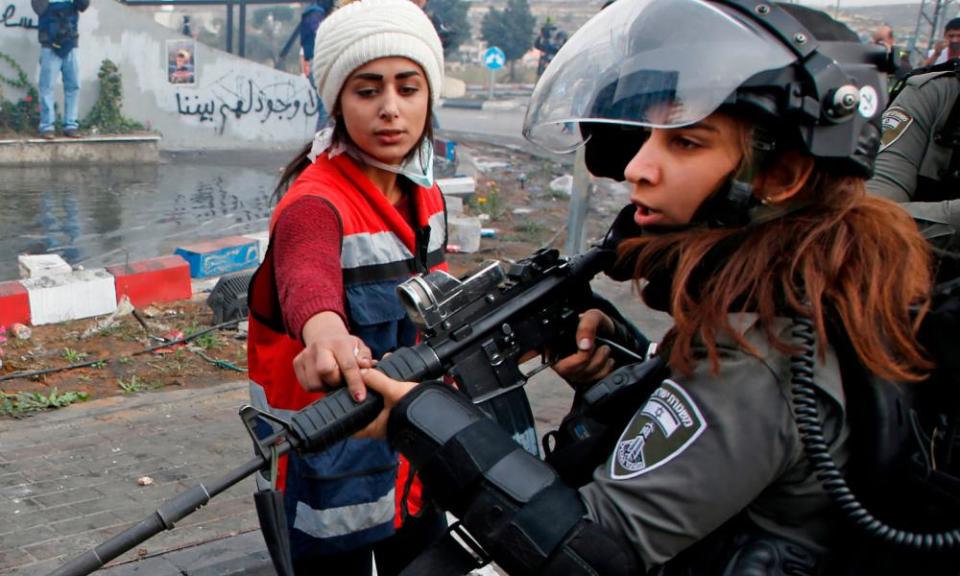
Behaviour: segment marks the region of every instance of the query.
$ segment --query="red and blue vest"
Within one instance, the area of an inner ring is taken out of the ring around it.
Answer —
[[[413,275],[436,269],[445,269],[446,221],[443,199],[438,187],[416,188],[410,202],[415,208],[417,228],[413,228],[346,154],[330,159],[324,154],[302,172],[273,211],[270,233],[283,210],[304,196],[318,197],[331,204],[341,225],[341,261],[345,304],[350,333],[361,338],[378,358],[399,347],[416,344],[417,330],[407,317],[395,291],[396,285]],[[291,455],[281,461],[276,485],[283,490],[293,555],[340,553],[389,537],[401,523],[400,502],[405,497],[407,510],[415,514],[420,508],[420,483],[408,482],[409,466],[384,441],[347,439],[321,454]],[[288,420],[291,413],[325,396],[305,391],[299,383],[293,369],[293,359],[303,348],[302,342],[287,335],[283,323],[275,281],[271,249],[251,281],[248,299],[250,310],[248,360],[252,405]],[[258,482],[262,487],[267,481],[258,474]]]

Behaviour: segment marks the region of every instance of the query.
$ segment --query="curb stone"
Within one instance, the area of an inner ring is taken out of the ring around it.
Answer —
[[[447,108],[451,108],[472,109],[484,111],[510,111],[524,108],[527,104],[527,99],[488,100],[472,99],[450,99],[441,101],[441,106]]]

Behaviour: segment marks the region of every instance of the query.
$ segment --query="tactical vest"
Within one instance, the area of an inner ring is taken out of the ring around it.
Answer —
[[[378,358],[400,346],[413,346],[418,335],[395,294],[396,285],[414,274],[445,267],[446,222],[443,201],[438,188],[416,188],[412,200],[416,213],[417,229],[413,229],[346,154],[330,159],[322,154],[299,177],[274,210],[270,226],[271,233],[282,211],[305,195],[320,198],[329,203],[338,216],[341,228],[341,264],[350,333],[361,338]],[[397,511],[405,495],[405,507],[413,514],[420,508],[420,484],[408,482],[409,466],[384,441],[349,439],[322,453],[302,456],[294,454],[280,461],[277,484],[284,492],[293,555],[339,553],[360,547],[390,536],[403,520]],[[250,312],[248,359],[252,405],[288,420],[291,413],[323,397],[324,393],[309,393],[300,386],[293,369],[293,358],[304,348],[301,342],[286,335],[275,283],[272,248],[251,281],[249,294]],[[258,483],[263,487],[268,481],[258,474]]]

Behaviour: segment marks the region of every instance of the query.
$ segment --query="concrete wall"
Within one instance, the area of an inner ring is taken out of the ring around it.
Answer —
[[[306,79],[236,57],[196,42],[195,67],[196,84],[170,84],[167,72],[167,42],[186,39],[177,33],[158,24],[148,15],[110,0],[92,0],[90,8],[81,14],[79,51],[81,84],[80,117],[84,117],[96,99],[98,86],[97,73],[103,59],[109,58],[117,64],[123,77],[125,115],[161,133],[160,147],[165,150],[294,148],[306,142],[312,135],[316,124],[317,100]],[[37,18],[28,0],[2,0],[0,6],[0,51],[13,57],[24,69],[35,84],[38,78],[40,50],[35,29]],[[8,87],[3,86],[7,99],[20,95]],[[11,77],[7,64],[0,62],[0,73]]]

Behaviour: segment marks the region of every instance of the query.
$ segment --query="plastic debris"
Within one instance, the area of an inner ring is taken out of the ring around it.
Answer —
[[[165,342],[174,342],[184,338],[184,332],[175,329],[170,331],[160,338],[159,339]],[[178,348],[186,346],[186,342],[178,342],[172,346],[159,348],[153,351],[154,354],[164,354],[173,352],[175,348]]]
[[[460,252],[467,253],[472,253],[478,251],[480,247],[481,227],[479,218],[465,217],[458,217],[456,218],[449,218],[447,222],[448,230],[448,242],[459,246]]]
[[[154,481],[151,477],[147,476],[143,476],[137,479],[137,484],[140,486],[148,486],[153,485]]]
[[[11,334],[15,337],[20,340],[27,340],[31,338],[32,334],[32,330],[27,326],[23,324],[19,323],[13,323],[9,328]]]
[[[530,208],[520,207],[521,208],[516,208],[512,210],[512,214],[517,215],[527,215],[532,213],[534,211]]]
[[[107,317],[96,322],[95,324],[84,331],[81,336],[82,339],[88,338],[114,326],[118,324],[120,318],[131,314],[135,310],[128,296],[124,295],[118,303],[116,310]]]
[[[573,181],[573,176],[568,174],[567,174],[554,179],[550,182],[549,187],[551,191],[568,195],[572,195]]]
[[[495,238],[497,234],[498,230],[495,228],[481,228],[481,238]]]
[[[508,168],[511,166],[508,162],[496,160],[475,158],[473,163],[476,169],[482,172]]]

